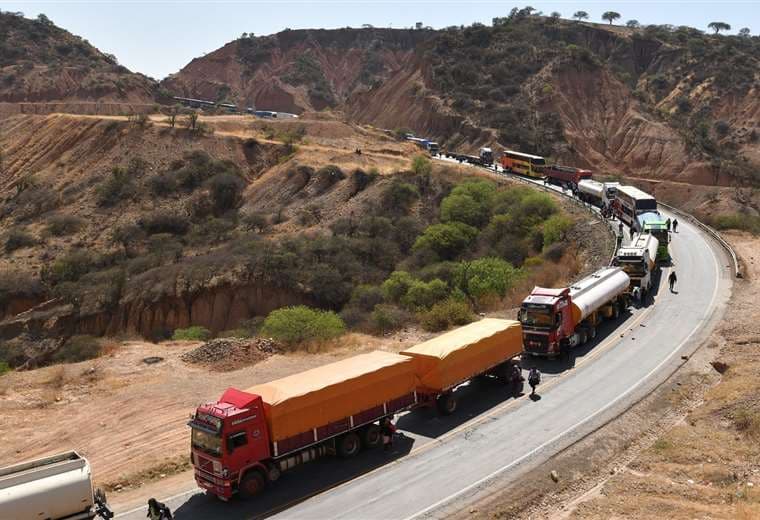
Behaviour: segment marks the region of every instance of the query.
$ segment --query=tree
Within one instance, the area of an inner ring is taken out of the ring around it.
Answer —
[[[52,21],[44,14],[40,13],[37,18],[37,21],[43,25],[48,26],[52,26],[54,25]]]
[[[554,20],[557,20],[561,18],[561,13],[556,11],[554,11],[550,14],[550,18]]]
[[[607,11],[602,15],[602,19],[609,22],[610,26],[611,25],[613,21],[620,18],[622,16],[618,13],[613,11]]]
[[[750,36],[750,29],[746,27],[741,29],[740,29],[738,34],[739,34],[740,37],[747,38]]]
[[[199,116],[197,112],[193,111],[188,114],[187,125],[190,130],[195,131],[197,127],[197,124]]]
[[[716,35],[721,31],[727,31],[731,29],[731,27],[729,24],[722,22],[710,22],[712,23],[708,24],[708,28],[710,28],[714,30]]]
[[[413,158],[412,163],[412,171],[417,175],[429,175],[432,170],[432,163],[428,158],[423,155],[418,155]]]
[[[636,29],[640,27],[640,24],[638,20],[633,19],[626,22],[626,26],[633,29]]]
[[[579,21],[585,20],[589,18],[589,16],[587,12],[583,11],[578,11],[573,14],[573,18]]]

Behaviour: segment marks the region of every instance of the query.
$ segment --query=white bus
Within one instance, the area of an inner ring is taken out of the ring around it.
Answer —
[[[648,212],[657,212],[657,202],[655,198],[639,189],[632,186],[619,186],[617,190],[616,198],[613,206],[616,217],[630,227],[633,227],[636,221],[637,215]]]

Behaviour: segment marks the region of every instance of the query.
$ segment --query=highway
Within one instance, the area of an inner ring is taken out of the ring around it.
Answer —
[[[710,332],[723,313],[734,277],[724,250],[690,223],[681,222],[670,246],[679,280],[675,293],[670,293],[664,282],[672,267],[664,267],[654,304],[632,310],[615,322],[607,322],[600,330],[596,340],[577,350],[569,361],[525,360],[524,368],[536,363],[545,375],[538,400],[509,398],[498,384],[486,382],[464,385],[457,390],[461,409],[452,417],[440,418],[431,410],[419,410],[402,416],[397,422],[405,437],[397,442],[394,453],[367,452],[348,462],[326,458],[285,474],[265,495],[246,503],[238,499],[226,504],[200,493],[191,483],[187,492],[164,500],[180,519],[218,518],[228,520],[266,517],[295,519],[399,519],[447,517],[447,507],[456,502],[457,509],[510,482],[604,424],[648,394],[676,370]],[[145,518],[144,508],[116,515],[121,519]]]

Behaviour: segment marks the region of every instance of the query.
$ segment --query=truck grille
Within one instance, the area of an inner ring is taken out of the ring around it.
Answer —
[[[548,352],[548,335],[530,334],[525,334],[523,339],[524,347],[527,352],[534,353],[544,353],[544,354]]]

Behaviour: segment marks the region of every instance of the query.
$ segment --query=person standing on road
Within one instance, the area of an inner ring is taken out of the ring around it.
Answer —
[[[146,516],[151,520],[173,520],[172,514],[169,508],[164,504],[159,502],[154,498],[150,498],[148,502],[148,513]]]
[[[392,449],[393,437],[397,429],[392,422],[390,416],[383,419],[381,426],[381,435],[382,433],[384,451],[389,451]]]
[[[510,386],[515,396],[519,396],[522,392],[524,378],[522,375],[522,371],[521,366],[517,363],[512,364],[512,372],[510,377],[511,381],[511,385]]]
[[[674,219],[672,224],[673,226],[673,232],[676,233],[677,233],[678,222],[677,219]]]
[[[671,272],[668,278],[669,286],[671,292],[674,292],[674,287],[677,281],[676,271],[671,271]]]
[[[536,367],[532,367],[529,373],[528,382],[532,389],[531,393],[531,397],[536,395],[536,387],[540,384],[541,376],[539,371]]]

